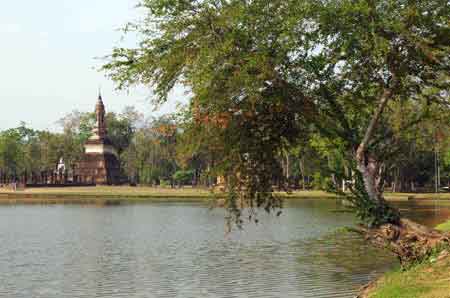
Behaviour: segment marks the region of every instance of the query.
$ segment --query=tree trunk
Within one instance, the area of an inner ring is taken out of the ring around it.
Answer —
[[[398,191],[398,187],[399,175],[399,169],[397,168],[395,168],[394,175],[394,180],[393,185],[392,192],[394,192]]]
[[[357,158],[357,166],[358,170],[361,174],[364,182],[365,189],[369,197],[372,201],[377,202],[382,198],[381,187],[380,166],[378,162],[374,158],[370,157],[366,157],[362,158]]]
[[[302,156],[299,160],[299,165],[302,181],[302,186],[303,190],[306,190],[306,186],[305,171],[304,160]]]
[[[288,181],[289,184],[290,174],[290,157],[288,152],[286,152],[286,177]]]

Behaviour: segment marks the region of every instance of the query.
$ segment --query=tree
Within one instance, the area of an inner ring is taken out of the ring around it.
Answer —
[[[175,124],[167,115],[162,117],[149,120],[134,132],[130,144],[122,154],[122,161],[123,167],[130,180],[136,183],[149,184],[159,184],[163,181],[171,181],[173,175],[178,168],[175,158],[176,138],[177,133]]]
[[[213,169],[215,153],[216,155],[214,144],[217,143],[214,139],[214,133],[210,133],[210,128],[202,125],[203,121],[197,111],[193,111],[188,105],[184,107],[180,108],[176,116],[176,122],[179,127],[180,131],[177,137],[176,148],[176,158],[178,165],[184,169],[191,169],[194,171],[192,184],[195,186],[200,185],[211,186],[212,179],[216,174]]]
[[[40,171],[45,171],[54,170],[58,161],[62,156],[64,159],[67,167],[71,167],[73,161],[76,160],[79,150],[81,150],[78,146],[72,147],[74,145],[70,135],[68,136],[53,133],[46,131],[39,131],[38,143],[40,148],[40,159],[36,161],[38,161],[40,165]]]
[[[407,102],[415,103],[415,113],[403,124],[402,129],[413,126],[426,117],[429,104],[433,102],[444,110],[449,108],[450,32],[450,4],[443,0],[417,1],[360,0],[298,1],[291,0],[221,1],[214,0],[190,1],[143,0],[141,4],[148,12],[146,20],[133,26],[143,37],[140,47],[133,49],[115,48],[104,68],[121,88],[140,83],[153,85],[159,101],[166,101],[169,91],[178,83],[188,86],[192,92],[193,121],[209,135],[209,148],[222,156],[216,166],[227,177],[230,190],[228,208],[238,224],[242,223],[240,206],[262,207],[268,211],[281,207],[281,202],[273,193],[273,180],[283,181],[283,172],[279,156],[297,144],[300,137],[309,134],[311,124],[325,141],[336,146],[337,153],[353,170],[355,183],[351,189],[353,194],[340,193],[354,204],[358,215],[370,228],[386,224],[396,232],[395,241],[408,241],[405,236],[415,228],[418,241],[431,238],[441,240],[441,236],[430,232],[402,219],[398,211],[390,206],[383,198],[386,162],[395,158],[397,149],[389,116],[389,108],[392,103]],[[418,253],[412,253],[414,244],[403,243],[392,248],[403,257],[414,258]],[[401,251],[399,247],[409,247],[408,253]]]
[[[134,132],[133,130],[132,123],[127,119],[116,115],[115,113],[109,112],[106,116],[107,129],[108,135],[112,143],[118,152],[119,156],[129,146]]]
[[[21,146],[21,136],[19,132],[15,129],[11,129],[1,133],[0,138],[0,167],[2,170],[2,174],[17,177],[21,172],[23,168],[22,164],[23,156],[23,152]]]

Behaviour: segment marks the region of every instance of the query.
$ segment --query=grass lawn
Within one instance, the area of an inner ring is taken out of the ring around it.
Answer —
[[[19,195],[39,196],[40,195],[65,195],[88,196],[126,197],[124,196],[143,197],[147,196],[156,197],[207,197],[211,196],[211,192],[209,190],[201,188],[196,189],[192,188],[170,189],[172,188],[140,187],[118,186],[96,186],[94,187],[70,187],[30,188],[14,192],[10,190],[3,189],[0,194]]]
[[[384,195],[387,200],[406,200],[410,199],[421,200],[435,200],[433,199],[442,200],[450,200],[450,193],[399,193],[385,192]]]
[[[78,187],[32,188],[21,190],[15,192],[9,189],[4,188],[0,188],[0,203],[66,203],[91,203],[102,202],[106,200],[117,203],[126,202],[153,201],[196,201],[200,202],[210,200],[216,198],[223,198],[226,194],[219,191],[213,192],[205,188],[195,188],[187,187],[176,189],[157,187],[105,186],[98,186],[94,187]],[[388,200],[400,200],[417,199],[421,200],[434,199],[450,200],[450,193],[440,194],[385,193]],[[279,195],[288,199],[323,198],[331,199],[336,197],[335,195],[321,191],[296,191],[291,194],[279,193]]]
[[[157,187],[140,187],[118,186],[97,186],[95,187],[34,188],[15,191],[8,189],[0,189],[0,203],[85,203],[103,203],[150,202],[158,201],[171,202],[202,202],[224,197],[225,193],[219,191],[213,192],[205,188],[195,188],[187,187],[176,189]],[[335,198],[334,194],[330,194],[320,191],[299,191],[289,195],[284,193],[278,195],[292,199],[315,198]]]
[[[0,195],[23,196],[60,195],[94,196],[103,196],[124,197],[128,196],[135,197],[195,197],[199,198],[203,197],[224,196],[225,193],[218,191],[213,192],[209,189],[205,188],[195,188],[187,187],[179,188],[149,187],[112,186],[96,186],[94,187],[68,187],[30,188],[22,190],[13,191],[5,188],[0,188]],[[324,198],[335,197],[335,195],[321,191],[296,191],[291,194],[279,193],[281,196],[296,198]]]
[[[432,261],[424,263],[404,272],[398,271],[386,274],[384,277],[377,281],[368,297],[373,298],[450,298],[450,257],[448,256],[440,260],[432,259]]]
[[[50,188],[31,188],[23,190],[13,191],[5,189],[0,189],[0,204],[13,204],[17,203],[32,204],[55,204],[59,203],[88,204],[119,204],[129,202],[161,202],[159,201],[201,202],[216,198],[208,189],[197,189],[187,188],[177,189],[163,188],[141,187],[117,186],[98,186],[96,187],[72,187]]]

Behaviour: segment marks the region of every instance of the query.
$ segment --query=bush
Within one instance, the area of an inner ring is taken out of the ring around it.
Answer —
[[[193,179],[194,173],[193,171],[178,171],[174,173],[173,178],[176,184],[177,183],[179,185],[184,185],[191,184]]]

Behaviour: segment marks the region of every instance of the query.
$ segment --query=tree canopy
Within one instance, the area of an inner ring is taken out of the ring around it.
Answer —
[[[399,214],[387,205],[382,196],[387,161],[396,157],[401,144],[394,136],[393,113],[395,108],[403,112],[398,130],[410,129],[428,117],[431,105],[444,114],[449,109],[450,31],[450,3],[444,0],[415,1],[359,0],[298,1],[294,0],[215,0],[187,1],[143,0],[140,5],[146,12],[145,19],[126,28],[139,32],[142,39],[137,48],[115,48],[103,69],[123,88],[137,83],[154,86],[158,101],[165,101],[170,91],[179,83],[191,89],[192,122],[204,137],[199,139],[218,157],[215,166],[226,177],[230,188],[229,208],[240,221],[239,202],[251,207],[263,207],[269,211],[280,206],[280,202],[273,194],[273,180],[283,189],[286,178],[278,157],[302,140],[315,134],[336,149],[355,175],[351,196],[345,194],[355,205],[361,218],[371,225],[398,221]]]

